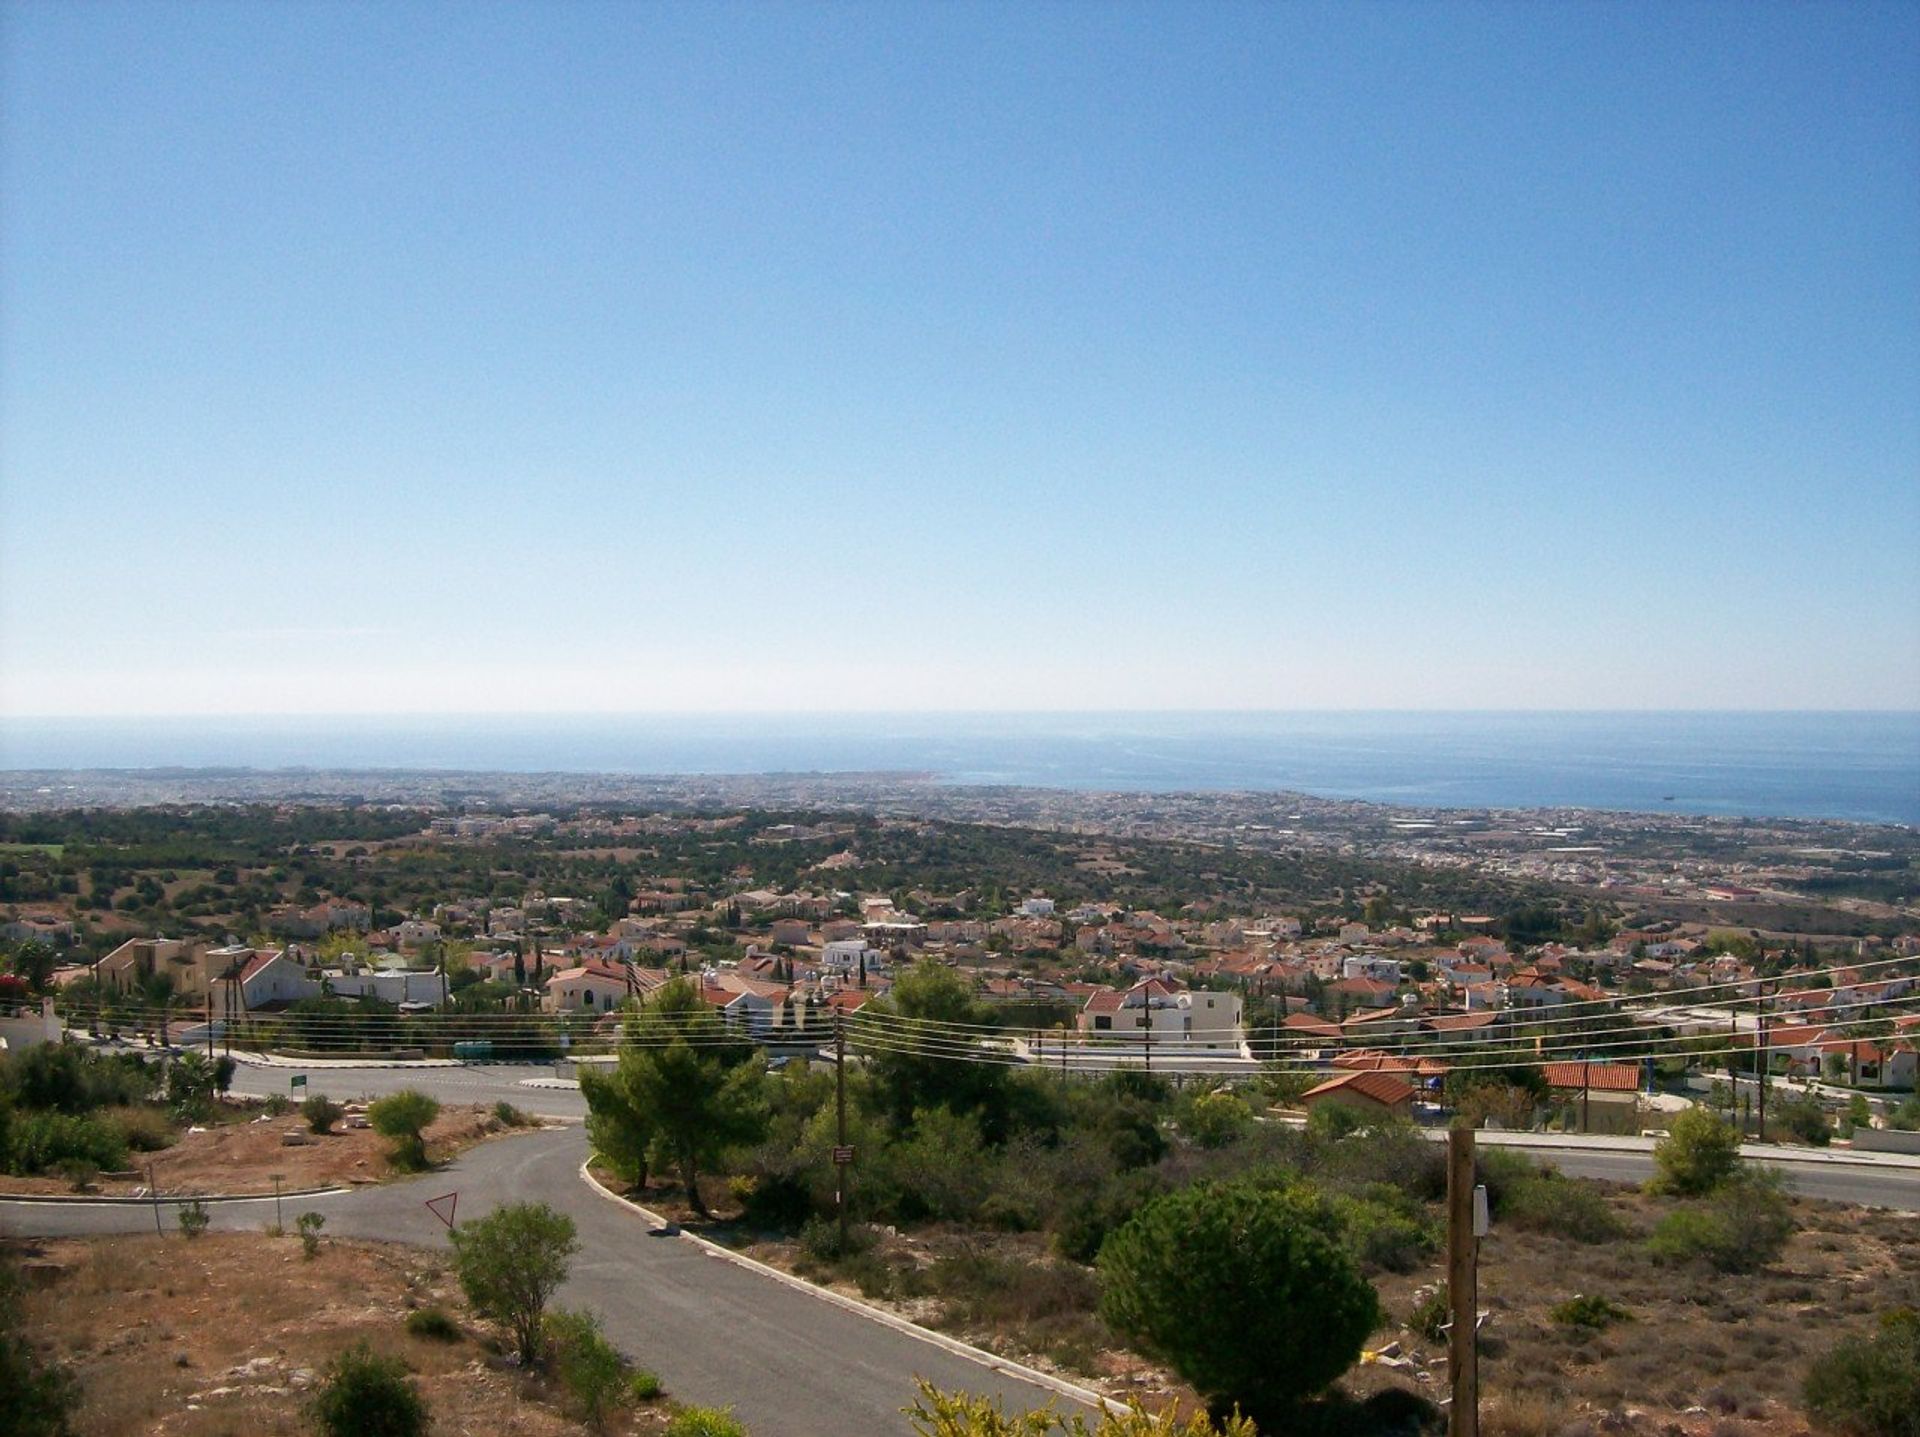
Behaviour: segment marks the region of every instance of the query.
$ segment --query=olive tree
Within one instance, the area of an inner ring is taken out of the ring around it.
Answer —
[[[463,1290],[475,1311],[509,1329],[523,1365],[535,1364],[540,1357],[543,1318],[548,1301],[566,1278],[570,1259],[579,1249],[574,1221],[543,1203],[521,1203],[501,1206],[483,1218],[458,1225],[452,1233],[456,1271]]]
[[[393,1142],[390,1158],[395,1167],[409,1172],[426,1167],[426,1153],[423,1132],[439,1114],[440,1106],[436,1100],[418,1090],[404,1089],[376,1101],[368,1108],[367,1117],[374,1130]]]
[[[1219,1412],[1238,1406],[1263,1427],[1285,1428],[1288,1413],[1337,1379],[1353,1363],[1380,1316],[1377,1295],[1342,1247],[1337,1218],[1323,1199],[1304,1183],[1277,1187],[1240,1182],[1197,1185],[1151,1201],[1102,1246],[1097,1263],[1104,1284],[1100,1311],[1114,1330],[1168,1361]]]

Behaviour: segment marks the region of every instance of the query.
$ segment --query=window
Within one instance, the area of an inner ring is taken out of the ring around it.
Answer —
[[[1110,1016],[1104,1015],[1099,1015],[1094,1018],[1093,1025],[1096,1030],[1110,1030],[1112,1027],[1112,1020]]]

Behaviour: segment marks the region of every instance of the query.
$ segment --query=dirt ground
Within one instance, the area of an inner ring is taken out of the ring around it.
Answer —
[[[163,1195],[272,1193],[276,1173],[283,1191],[376,1182],[392,1176],[387,1141],[364,1125],[364,1105],[347,1105],[347,1115],[329,1135],[313,1135],[297,1110],[270,1118],[257,1106],[250,1112],[223,1111],[221,1120],[198,1131],[185,1131],[172,1146],[154,1152],[129,1155],[138,1177],[97,1177],[92,1190],[111,1196],[145,1194],[149,1169]],[[537,1129],[533,1126],[515,1127],[501,1122],[489,1106],[448,1106],[425,1131],[429,1160],[439,1164],[482,1141]],[[71,1194],[72,1182],[55,1174],[35,1177],[0,1176],[0,1192]]]
[[[317,1258],[304,1261],[299,1240],[248,1234],[210,1234],[199,1239],[131,1237],[12,1244],[28,1282],[25,1329],[70,1366],[84,1394],[75,1429],[99,1437],[273,1437],[312,1433],[302,1410],[329,1360],[359,1340],[405,1359],[430,1407],[436,1432],[549,1437],[586,1430],[558,1409],[557,1394],[544,1379],[523,1374],[502,1359],[488,1330],[469,1313],[442,1257],[421,1249],[353,1241],[325,1241]],[[453,1343],[414,1336],[402,1327],[408,1309],[433,1305],[448,1311],[464,1331]],[[666,1404],[658,1401],[621,1414],[606,1430],[626,1434],[658,1434],[667,1422]]]

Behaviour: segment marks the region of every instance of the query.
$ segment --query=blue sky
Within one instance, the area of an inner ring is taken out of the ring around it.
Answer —
[[[0,49],[0,711],[10,714],[805,709],[1920,707],[1920,9],[1910,5],[584,5],[7,3]]]

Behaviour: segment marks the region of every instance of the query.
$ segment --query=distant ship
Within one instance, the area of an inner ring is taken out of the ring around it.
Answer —
[[[1672,802],[1676,801],[1675,795],[1670,794],[1662,796],[1662,802]]]

